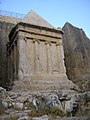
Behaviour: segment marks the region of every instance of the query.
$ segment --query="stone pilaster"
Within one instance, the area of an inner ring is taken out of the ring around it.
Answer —
[[[7,59],[8,65],[7,63],[8,67],[7,65],[8,70],[7,68],[8,72],[8,76],[7,74],[8,78],[7,84],[10,84],[10,74],[11,70],[10,63],[11,65],[10,56],[10,50],[7,55]]]
[[[19,55],[18,44],[17,46],[18,43],[16,41],[16,79],[18,79],[18,72],[19,60]]]
[[[62,42],[60,42],[60,45],[58,47],[60,58],[60,73],[65,73],[66,75],[66,70],[64,62],[64,52]]]
[[[10,59],[11,63],[10,68],[10,85],[14,84],[13,83],[13,49],[11,47],[11,52]]]
[[[51,43],[47,41],[45,42],[46,48],[47,60],[47,73],[51,74],[52,69],[51,66],[51,62],[50,49]]]
[[[60,66],[61,63],[60,58],[61,60],[60,51],[60,42],[57,42],[56,44],[57,54],[58,66],[58,72],[61,73],[61,64]]]
[[[39,40],[36,39],[33,41],[34,45],[34,64],[35,62],[34,67],[34,72],[37,73],[39,72]]]
[[[27,70],[26,69],[26,59],[25,46],[25,42],[24,38],[19,36],[17,45],[18,49],[19,60],[18,61],[18,78],[19,80],[23,80]]]
[[[14,74],[15,70],[14,65],[14,46],[12,46],[12,85],[14,82]]]
[[[16,43],[14,43],[14,81],[16,78],[16,67],[17,65],[16,60],[17,62],[16,57],[17,59],[16,50]]]

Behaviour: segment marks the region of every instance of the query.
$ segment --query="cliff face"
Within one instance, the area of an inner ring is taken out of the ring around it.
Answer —
[[[7,68],[7,52],[6,45],[9,40],[9,35],[11,30],[17,23],[21,21],[21,19],[7,16],[4,16],[0,15],[0,86],[6,87],[4,86],[6,86],[7,76],[7,71],[8,73]]]
[[[5,86],[7,79],[7,55],[6,50],[7,52],[6,48],[6,45],[9,40],[8,36],[11,30],[14,25],[14,24],[2,21],[0,21],[0,84],[1,86]]]
[[[66,23],[62,29],[64,31],[63,40],[64,52],[65,56],[65,60],[66,70],[68,78],[77,84],[82,88],[85,90],[90,90],[90,41],[85,34],[83,30],[73,26],[69,23]]]

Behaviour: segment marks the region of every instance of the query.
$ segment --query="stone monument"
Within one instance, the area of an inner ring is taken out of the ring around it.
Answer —
[[[68,89],[74,86],[74,84],[70,81],[68,80],[64,63],[64,54],[63,50],[62,39],[63,31],[55,28],[50,24],[34,12],[32,11],[30,11],[24,18],[24,19],[13,28],[9,36],[9,43],[7,44],[8,62],[8,80],[12,86],[14,83],[14,89],[23,89],[35,91],[51,90]]]

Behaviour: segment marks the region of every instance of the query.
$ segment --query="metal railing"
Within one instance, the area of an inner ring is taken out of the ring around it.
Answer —
[[[0,15],[3,16],[8,16],[18,18],[23,19],[25,15],[26,14],[12,12],[3,10],[0,10]]]

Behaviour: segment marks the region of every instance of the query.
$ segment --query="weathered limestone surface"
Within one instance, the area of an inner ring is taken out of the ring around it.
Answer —
[[[1,17],[0,20],[0,86],[1,84],[4,88],[7,80],[7,73],[8,75],[7,70],[7,50],[6,45],[9,40],[8,36],[11,30],[14,25],[14,24],[2,21]]]
[[[11,61],[12,65],[11,69],[10,74],[11,75],[9,79],[12,81],[10,84],[13,84],[13,79],[14,81],[14,89],[18,90],[21,89],[35,91],[43,90],[42,91],[46,90],[69,89],[74,89],[75,87],[75,86],[72,82],[67,79],[66,70],[64,63],[64,56],[62,43],[62,39],[61,37],[63,33],[62,31],[56,29],[43,27],[29,24],[20,22],[22,23],[17,24],[12,30],[9,36],[10,40],[8,50],[8,58],[12,57],[11,58]],[[13,78],[14,74],[17,79],[15,79]],[[17,51],[17,54],[13,52],[16,51]],[[18,50],[14,50],[15,48]],[[16,47],[15,46],[14,44],[16,44]],[[17,61],[17,63],[14,62]],[[17,68],[15,67],[16,65],[17,67]],[[16,68],[17,72],[15,70]],[[15,57],[16,55],[16,59]]]
[[[65,62],[66,67],[67,71],[68,78],[70,79],[81,87],[85,90],[90,90],[90,40],[85,34],[83,30],[76,27],[75,27],[69,23],[66,23],[63,28],[64,33],[63,36],[63,44],[64,48]]]
[[[0,85],[4,87],[8,85],[5,84],[8,83],[7,75],[8,77],[8,71],[6,71],[10,69],[8,68],[7,67],[7,62],[8,64],[7,59],[7,49],[6,45],[8,41],[9,43],[9,37],[8,37],[10,33],[11,30],[15,25],[16,24],[22,20],[17,18],[6,16],[0,16]]]
[[[27,13],[27,15],[23,18],[23,22],[32,24],[46,27],[53,28],[54,28],[54,27],[40,16],[38,14],[31,10],[31,11]]]
[[[0,120],[10,119],[10,117],[19,119],[17,120],[26,119],[31,119],[36,120],[34,119],[46,120],[50,119],[61,120],[90,120],[90,91],[81,93],[75,92],[79,90],[75,84],[74,85],[72,81],[68,80],[67,76],[81,87],[85,90],[90,90],[90,72],[89,74],[90,68],[90,63],[89,65],[90,57],[90,50],[89,46],[90,42],[86,37],[83,31],[69,24],[65,24],[63,28],[64,32],[63,41],[62,45],[62,32],[56,29],[42,18],[32,11],[23,19],[24,24],[21,22],[14,27],[10,35],[10,40],[8,39],[8,35],[12,28],[16,23],[21,21],[21,20],[8,17],[4,17],[0,16],[0,74],[0,86],[3,85],[4,87],[7,82],[10,86],[14,85],[13,90],[6,92],[6,90],[1,87],[0,90]],[[56,114],[55,118],[46,115],[48,108],[51,114]],[[28,115],[35,110],[37,115],[32,118]],[[45,112],[43,117],[38,114],[37,114],[39,110]],[[65,66],[64,63],[64,52],[65,51]],[[6,43],[9,42],[7,45],[7,49],[6,50]],[[5,53],[8,48],[8,54]],[[63,52],[63,43],[64,45],[64,51]],[[74,116],[72,117],[65,117],[67,116]],[[56,116],[59,115],[64,117]],[[6,22],[9,21],[10,23]],[[41,117],[36,116],[38,115]],[[67,75],[66,74],[67,71]]]
[[[21,19],[13,17],[5,16],[1,16],[0,14],[0,21],[9,23],[16,24],[21,21]]]
[[[76,89],[75,85],[70,81],[67,79],[66,70],[64,63],[64,54],[62,42],[62,37],[63,31],[59,29],[57,29],[50,25],[49,23],[32,11],[31,11],[24,17],[23,22],[18,23],[12,30],[9,36],[9,46],[7,47],[8,51],[8,59],[10,59],[11,57],[10,63],[12,63],[9,73],[10,74],[9,79],[10,80],[11,80],[10,84],[13,85],[13,83],[15,84],[14,87],[14,89],[18,90],[19,89],[26,89],[34,91],[42,90],[40,91],[47,90],[72,89]],[[15,46],[14,44],[16,44],[16,48]],[[18,51],[15,53],[13,52]],[[32,22],[33,20],[33,24]],[[16,59],[15,57],[16,55]]]

